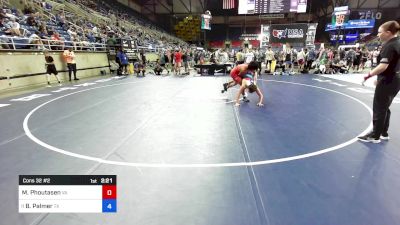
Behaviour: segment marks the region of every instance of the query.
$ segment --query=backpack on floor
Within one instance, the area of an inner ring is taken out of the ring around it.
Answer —
[[[117,71],[117,75],[122,75],[122,68],[118,68]]]

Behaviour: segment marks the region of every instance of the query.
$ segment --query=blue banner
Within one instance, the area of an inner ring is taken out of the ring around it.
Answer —
[[[342,25],[344,26],[337,26],[334,24],[327,24],[325,31],[332,31],[340,29],[345,29],[343,30],[350,29],[357,29],[374,28],[375,24],[375,19],[370,19],[372,20],[350,20],[347,22]]]
[[[333,24],[327,24],[326,27],[325,31],[333,31],[338,29],[340,28],[335,26],[337,25]]]
[[[347,24],[345,24],[345,29],[350,29],[367,28],[373,28],[375,25],[375,19],[371,19],[373,20],[349,20]]]

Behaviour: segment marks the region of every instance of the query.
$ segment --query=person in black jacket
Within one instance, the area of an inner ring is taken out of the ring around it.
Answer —
[[[389,136],[388,131],[391,112],[389,108],[393,100],[399,91],[400,89],[400,39],[397,35],[400,30],[400,26],[398,22],[394,21],[388,21],[380,26],[378,30],[378,36],[383,43],[382,49],[380,53],[380,61],[378,66],[367,74],[364,78],[364,82],[372,76],[378,75],[374,97],[373,104],[373,130],[367,134],[358,138],[360,141],[376,143],[380,143],[380,139],[385,140],[389,140]]]

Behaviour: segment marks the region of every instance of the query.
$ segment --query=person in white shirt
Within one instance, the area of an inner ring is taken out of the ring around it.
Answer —
[[[75,30],[73,27],[71,27],[67,30],[67,34],[68,33],[70,37],[72,42],[73,42],[73,45],[76,50],[80,45],[80,39]]]
[[[44,49],[44,47],[43,43],[38,35],[39,35],[39,32],[37,31],[34,32],[36,33],[31,34],[29,38],[29,44],[31,44],[38,49]]]
[[[298,70],[299,74],[302,70],[303,72],[304,67],[306,54],[305,53],[303,48],[302,47],[301,52],[300,50],[297,54]]]
[[[22,36],[21,32],[20,31],[20,25],[16,20],[16,18],[11,18],[11,19],[7,24],[10,28],[11,34],[14,35],[18,36]]]
[[[98,33],[98,29],[95,25],[92,29],[93,33],[97,35]]]
[[[250,51],[248,50],[250,49],[246,49],[245,58],[245,63],[249,64],[250,62],[254,61],[254,53]]]
[[[378,58],[380,51],[379,52],[378,47],[375,47],[374,51],[372,53],[372,67],[376,67],[378,64]]]
[[[77,37],[77,33],[75,31],[73,27],[70,27],[67,31],[67,32],[70,36],[72,41],[76,41]]]
[[[220,64],[224,64],[228,62],[229,61],[229,57],[227,52],[223,49],[221,49],[218,54],[218,56],[217,63]]]
[[[9,24],[11,28],[16,29],[20,29],[20,25],[16,20],[16,18],[11,18],[11,20],[7,23]]]

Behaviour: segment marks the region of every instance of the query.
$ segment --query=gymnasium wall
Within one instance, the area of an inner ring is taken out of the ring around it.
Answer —
[[[37,51],[35,52],[0,52],[0,91],[4,91],[27,87],[28,86],[46,85],[45,66],[45,61],[43,53]],[[102,70],[105,70],[109,74],[109,65],[107,53],[103,52],[102,53],[86,52],[75,52],[77,67],[77,77],[80,78],[91,77],[100,75]],[[63,60],[62,54],[61,50],[56,52],[49,52],[54,59],[56,67],[59,72],[59,75],[62,81],[68,81],[68,75],[66,63]],[[55,78],[52,76],[52,82],[55,83]]]

